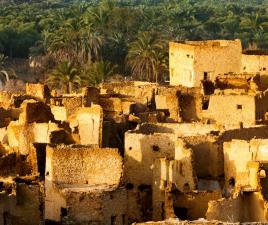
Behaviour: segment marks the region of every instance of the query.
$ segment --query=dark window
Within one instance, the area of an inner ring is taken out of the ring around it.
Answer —
[[[115,225],[116,223],[116,216],[111,216],[111,225]]]
[[[151,187],[151,185],[142,184],[138,186],[139,191],[144,191],[153,189]]]
[[[238,107],[236,108],[241,110],[242,109],[242,105],[237,104],[239,105],[236,106]]]
[[[3,215],[3,225],[9,225],[10,224],[9,221],[10,223],[9,218],[9,214],[6,212],[4,212]]]
[[[126,218],[125,214],[122,215],[122,219],[123,225],[127,224],[126,223]]]
[[[177,217],[182,220],[186,220],[188,219],[187,216],[188,209],[186,208],[178,207],[174,207],[174,212]]]
[[[204,72],[204,80],[208,80],[209,79],[208,74],[208,72]]]
[[[133,189],[134,187],[135,186],[131,183],[127,183],[126,185],[126,189],[129,190]]]
[[[61,206],[61,218],[63,218],[67,216],[67,209],[66,208],[62,208]]]
[[[160,151],[160,150],[159,146],[155,145],[153,145],[152,148],[152,150],[156,152]]]
[[[266,71],[266,68],[264,66],[263,71]]]
[[[203,101],[202,104],[202,110],[207,110],[209,106],[209,100],[205,100],[207,101]]]

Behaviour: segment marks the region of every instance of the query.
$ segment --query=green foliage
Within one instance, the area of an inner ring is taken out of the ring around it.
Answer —
[[[47,80],[47,82],[52,84],[59,88],[61,88],[68,93],[72,93],[74,85],[76,87],[80,85],[81,85],[82,81],[79,70],[78,69],[72,62],[68,61],[64,61],[58,64],[58,65],[52,72],[49,76]]]
[[[115,74],[117,69],[117,66],[110,63],[111,62],[105,61],[99,61],[88,65],[83,71],[82,74],[83,80],[85,85],[88,85],[95,86],[104,81],[105,81],[105,79]]]
[[[131,43],[129,47],[129,51],[127,57],[127,61],[132,73],[135,78],[143,80],[147,80],[153,82],[157,82],[161,74],[163,78],[163,76],[167,70],[167,47],[166,42],[159,38],[160,35],[146,32],[139,35],[137,40]]]
[[[49,0],[45,1],[37,0],[28,1],[24,0],[0,0],[0,51],[10,58],[45,55],[49,55],[56,59],[56,64],[67,61],[75,65],[82,71],[88,70],[90,65],[90,70],[95,70],[107,61],[112,65],[118,65],[117,72],[124,75],[131,75],[137,79],[155,81],[164,81],[167,74],[168,63],[167,54],[168,49],[167,42],[171,40],[185,40],[230,39],[241,38],[244,48],[268,48],[268,0],[162,0],[86,0],[82,1],[74,0]],[[96,84],[105,77],[101,75],[96,76],[91,83]]]

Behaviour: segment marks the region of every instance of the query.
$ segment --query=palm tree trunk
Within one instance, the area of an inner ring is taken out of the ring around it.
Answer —
[[[73,85],[72,87],[72,82],[69,82],[68,85],[67,91],[68,95],[70,93],[72,93]]]

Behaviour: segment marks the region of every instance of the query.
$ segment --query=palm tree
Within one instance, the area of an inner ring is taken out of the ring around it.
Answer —
[[[101,58],[101,49],[103,42],[103,38],[101,34],[100,36],[100,33],[94,30],[92,24],[90,24],[82,30],[81,31],[80,46],[81,44],[81,52],[84,63],[87,63],[88,61],[91,63]]]
[[[254,14],[256,15],[248,15],[248,16],[243,18],[240,24],[241,28],[244,30],[249,32],[251,36],[249,42],[249,46],[256,46],[261,47],[263,43],[264,45],[266,44],[261,42],[264,41],[265,41],[265,28],[266,30],[268,26],[268,22],[265,21],[259,14],[259,13]]]
[[[153,34],[147,32],[141,34],[136,41],[130,44],[128,53],[127,58],[127,63],[131,69],[133,76],[138,79],[145,80],[153,82],[157,82],[161,79],[160,75],[166,71],[167,65],[167,48],[166,44],[163,40],[159,39]]]
[[[84,69],[82,77],[85,85],[90,85],[95,86],[104,81],[105,81],[105,79],[115,74],[117,69],[117,65],[114,65],[107,61],[98,61],[88,65],[87,68]]]
[[[81,85],[82,81],[79,71],[72,62],[68,61],[64,61],[60,63],[59,63],[57,67],[52,72],[48,77],[47,82],[53,85],[58,87],[65,88],[66,92],[68,93],[72,93],[73,89],[74,85],[75,86],[79,87]]]

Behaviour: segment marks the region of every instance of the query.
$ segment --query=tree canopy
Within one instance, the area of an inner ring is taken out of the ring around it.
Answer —
[[[83,70],[96,71],[96,66],[104,65],[116,66],[117,73],[125,76],[130,75],[141,80],[159,81],[164,80],[168,73],[168,61],[167,57],[169,40],[196,40],[219,39],[241,39],[244,48],[268,48],[268,0],[142,0],[87,0],[83,1],[69,0],[33,0],[29,1],[23,0],[0,0],[0,52],[10,59],[14,57],[26,58],[30,56],[41,56],[49,55],[54,58],[56,67],[60,63],[70,61],[82,74]],[[94,83],[102,79],[96,79]]]

